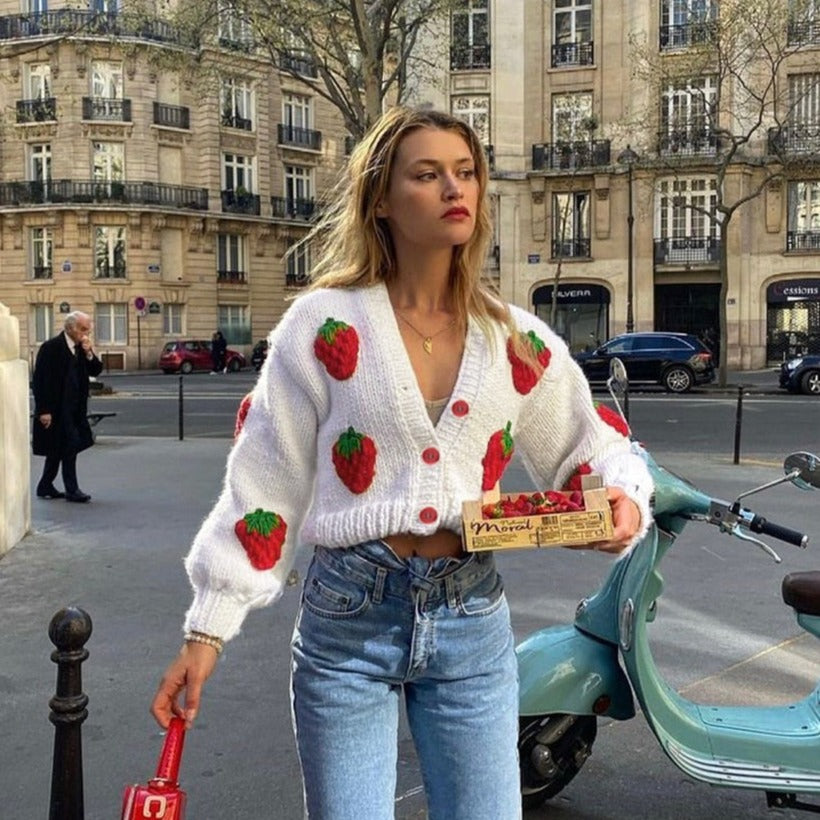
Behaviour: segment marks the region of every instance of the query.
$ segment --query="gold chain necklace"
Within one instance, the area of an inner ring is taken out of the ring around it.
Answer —
[[[425,334],[420,331],[401,313],[394,309],[395,314],[401,319],[423,340],[422,345],[425,352],[430,356],[432,352],[432,342],[434,338],[447,330],[454,325],[456,321],[455,317],[443,327],[439,330],[432,334]]]

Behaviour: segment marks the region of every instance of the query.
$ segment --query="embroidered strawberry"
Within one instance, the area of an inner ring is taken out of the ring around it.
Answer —
[[[235,423],[234,438],[238,437],[243,427],[251,405],[252,397],[252,393],[248,393],[242,399],[238,408]]]
[[[371,438],[364,434],[356,431],[351,425],[346,432],[342,433],[332,448],[332,458],[337,474],[341,480],[350,491],[358,494],[364,492],[371,485],[375,472],[376,450],[375,444]]]
[[[564,488],[565,490],[574,491],[582,491],[581,478],[584,475],[589,475],[592,471],[591,466],[587,463],[583,463],[577,468],[567,481]]]
[[[355,329],[344,322],[329,317],[318,331],[314,341],[314,351],[316,356],[325,366],[330,375],[339,380],[346,380],[352,375],[356,368],[359,349],[359,338]]]
[[[595,408],[600,418],[606,423],[612,427],[618,432],[624,436],[629,437],[630,430],[627,424],[620,414],[616,412],[607,406],[596,402]]]
[[[236,522],[234,530],[239,540],[246,552],[253,567],[259,570],[270,570],[281,557],[281,550],[287,531],[287,525],[284,519],[275,513],[258,508],[254,512],[246,514],[243,518]]]
[[[537,383],[541,375],[528,363],[520,358],[515,351],[512,336],[507,341],[507,355],[512,367],[512,375],[514,387],[520,394],[525,395],[529,393]],[[529,349],[532,354],[541,366],[545,370],[549,364],[551,357],[550,351],[534,331],[531,330],[525,334],[519,334],[520,340],[525,349]]]
[[[510,431],[512,422],[508,421],[505,428],[494,433],[490,437],[484,458],[482,460],[483,470],[482,490],[486,491],[492,489],[501,477],[514,452],[514,443]]]

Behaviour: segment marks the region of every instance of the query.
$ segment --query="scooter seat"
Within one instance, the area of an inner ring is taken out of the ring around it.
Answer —
[[[809,615],[820,615],[820,571],[807,571],[787,574],[784,578],[782,584],[782,596],[785,603],[801,613]]]

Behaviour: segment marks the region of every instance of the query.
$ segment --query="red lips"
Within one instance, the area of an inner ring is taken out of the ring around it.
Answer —
[[[469,217],[470,215],[469,210],[463,207],[455,207],[450,209],[443,214],[442,218],[445,218],[453,216],[462,216]]]

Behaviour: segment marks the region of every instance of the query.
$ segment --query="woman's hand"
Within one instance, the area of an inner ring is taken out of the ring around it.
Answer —
[[[202,686],[212,673],[216,665],[218,653],[213,647],[200,643],[189,642],[184,644],[178,655],[165,671],[151,705],[151,713],[163,729],[167,729],[171,718],[176,716],[186,719],[186,728],[190,728],[199,710]],[[185,690],[184,708],[180,705],[178,697]]]
[[[613,533],[612,538],[604,542],[598,542],[570,547],[577,549],[589,549],[618,554],[628,547],[641,527],[641,515],[640,510],[636,503],[629,498],[620,487],[609,486],[606,491],[611,510],[613,522]]]

